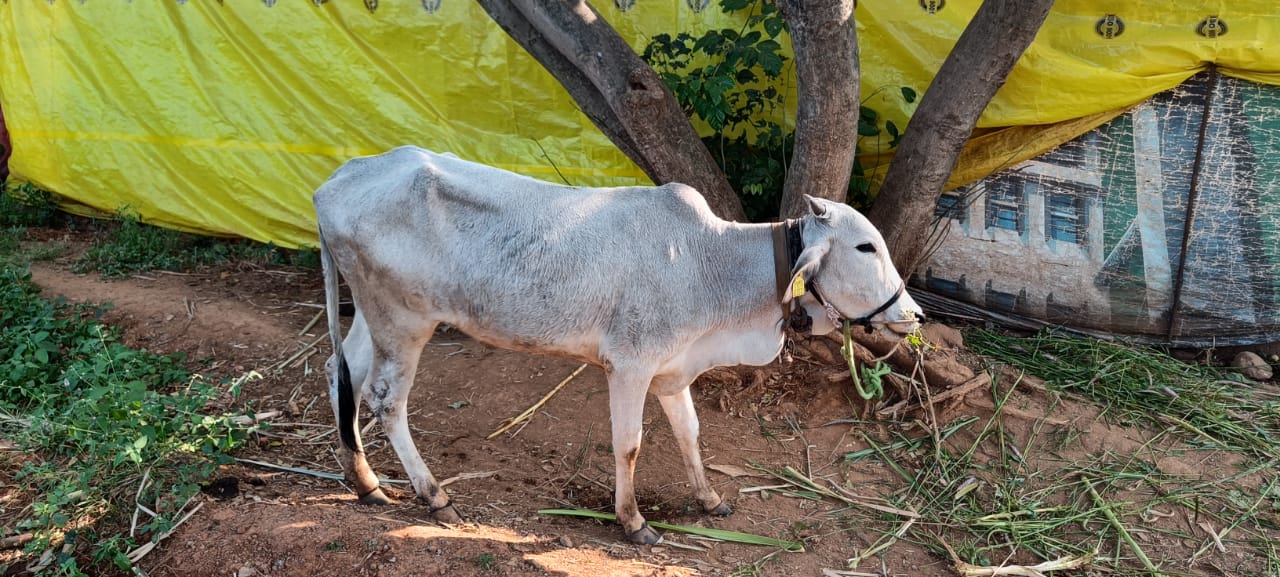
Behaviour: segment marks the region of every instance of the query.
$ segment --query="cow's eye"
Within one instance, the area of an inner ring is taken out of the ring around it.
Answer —
[[[869,243],[863,243],[856,246],[857,250],[864,253],[874,253],[876,250],[873,244]]]

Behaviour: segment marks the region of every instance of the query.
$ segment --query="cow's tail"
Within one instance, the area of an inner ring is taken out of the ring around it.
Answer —
[[[353,393],[350,372],[342,347],[343,338],[339,320],[339,271],[325,240],[323,230],[319,230],[320,258],[322,266],[326,299],[325,303],[329,334],[331,338],[333,354],[336,362],[333,372],[328,376],[331,380],[331,390],[336,390],[338,411],[337,419],[341,441],[348,450],[356,453],[360,450],[356,439],[355,420],[356,400]]]

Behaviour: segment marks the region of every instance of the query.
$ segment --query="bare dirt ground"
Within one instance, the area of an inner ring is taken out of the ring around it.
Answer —
[[[612,512],[613,459],[610,453],[606,385],[601,371],[589,367],[542,407],[528,424],[488,441],[485,436],[539,399],[578,367],[571,361],[495,350],[455,332],[443,331],[426,347],[410,402],[411,424],[420,450],[437,478],[464,477],[447,486],[467,523],[453,528],[432,524],[401,484],[398,504],[378,510],[354,504],[355,496],[341,482],[243,463],[225,467],[219,496],[203,495],[204,507],[140,564],[154,577],[224,575],[338,576],[355,575],[555,575],[572,576],[821,575],[823,569],[848,570],[845,561],[880,537],[839,516],[836,504],[741,489],[776,484],[776,480],[708,472],[714,486],[736,509],[727,519],[697,514],[670,429],[656,400],[650,399],[636,483],[641,508],[649,520],[728,529],[805,542],[804,553],[707,541],[666,531],[667,543],[651,546],[626,545],[617,526],[591,520],[538,515],[543,508],[582,507]],[[335,438],[322,364],[329,351],[323,320],[307,328],[323,299],[319,271],[234,266],[188,274],[151,273],[113,282],[69,272],[66,259],[32,266],[34,278],[50,296],[115,304],[105,321],[124,327],[127,344],[160,352],[184,351],[200,372],[216,378],[257,370],[265,378],[247,383],[242,396],[227,405],[280,413],[240,458],[327,472],[340,472],[332,453]],[[903,483],[882,460],[844,464],[843,454],[867,448],[861,432],[875,436],[896,425],[919,437],[924,431],[905,422],[876,425],[840,423],[862,412],[843,369],[827,355],[800,353],[792,364],[708,373],[693,386],[702,426],[703,457],[708,465],[789,467],[854,488],[863,495],[884,495]],[[1107,449],[1138,451],[1150,436],[1141,430],[1106,424],[1095,407],[1028,386],[1017,393],[1003,417],[1007,435],[1016,442],[1042,427],[1080,434],[1063,459]],[[949,560],[918,543],[900,541],[857,568],[876,575],[953,575]],[[405,478],[396,456],[373,424],[366,437],[374,470],[387,478]],[[1226,465],[1189,451],[1185,460],[1162,460],[1159,467],[1187,476]],[[953,403],[945,417],[990,416],[990,393],[978,392],[968,403]],[[954,357],[959,353],[944,349],[933,354]]]

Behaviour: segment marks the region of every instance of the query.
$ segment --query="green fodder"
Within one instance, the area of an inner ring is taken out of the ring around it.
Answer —
[[[1018,338],[983,330],[970,333],[967,340],[973,350],[1043,378],[1049,386],[1079,394],[1105,406],[1122,418],[1178,428],[1194,442],[1221,449],[1250,452],[1266,459],[1280,458],[1280,399],[1258,394],[1235,374],[1227,374],[1209,366],[1181,362],[1157,350],[1121,343],[1069,337],[1046,331],[1029,338]]]
[[[178,521],[198,487],[247,433],[227,415],[206,415],[208,403],[225,394],[235,395],[238,385],[217,386],[189,373],[177,357],[130,349],[118,342],[115,332],[95,320],[102,308],[45,301],[27,273],[0,269],[0,436],[17,446],[26,457],[13,452],[3,458],[15,481],[35,494],[33,505],[20,511],[0,509],[0,524],[36,536],[25,548],[31,560],[37,560],[37,573],[80,575],[97,563],[126,570],[132,565],[128,553],[161,536]],[[147,505],[143,514],[134,501]]]
[[[1168,473],[1157,466],[1159,459],[1206,459],[1211,452],[1191,451],[1167,438],[1183,429],[1168,425],[1149,435],[1141,447],[1122,453],[1107,448],[1075,456],[1061,453],[1057,437],[1076,428],[1073,423],[1053,422],[1057,401],[1044,408],[1046,417],[1012,429],[1003,413],[1020,382],[1002,386],[996,378],[991,391],[994,413],[986,419],[967,417],[923,434],[918,432],[908,437],[890,430],[888,439],[863,433],[868,449],[845,455],[848,465],[877,460],[905,482],[883,495],[881,503],[833,498],[850,506],[830,513],[857,539],[848,569],[863,570],[896,544],[907,541],[932,552],[962,575],[1038,574],[1034,572],[994,573],[995,568],[1019,565],[1038,571],[1081,569],[1116,576],[1200,574],[1221,561],[1219,546],[1229,551],[1240,574],[1263,574],[1280,564],[1275,545],[1280,531],[1275,513],[1280,499],[1280,478],[1274,475],[1277,459],[1246,459],[1240,469],[1216,469],[1193,476]],[[792,475],[780,477],[818,498],[827,492],[789,479]],[[847,495],[867,489],[849,485],[836,491]],[[1237,451],[1253,457],[1256,450],[1237,446]]]

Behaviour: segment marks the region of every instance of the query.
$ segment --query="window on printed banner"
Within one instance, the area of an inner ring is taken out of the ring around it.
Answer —
[[[957,191],[949,191],[944,193],[939,198],[935,210],[935,218],[950,218],[959,222],[963,223],[965,219],[965,204],[961,192]]]
[[[1023,207],[1023,193],[1020,180],[1011,182],[1003,182],[996,186],[990,187],[987,200],[986,211],[986,228],[1001,228],[1016,231],[1020,233],[1025,230],[1025,217]]]
[[[1056,193],[1050,193],[1046,199],[1046,235],[1048,239],[1081,244],[1084,234],[1085,220],[1082,199],[1072,194]]]

